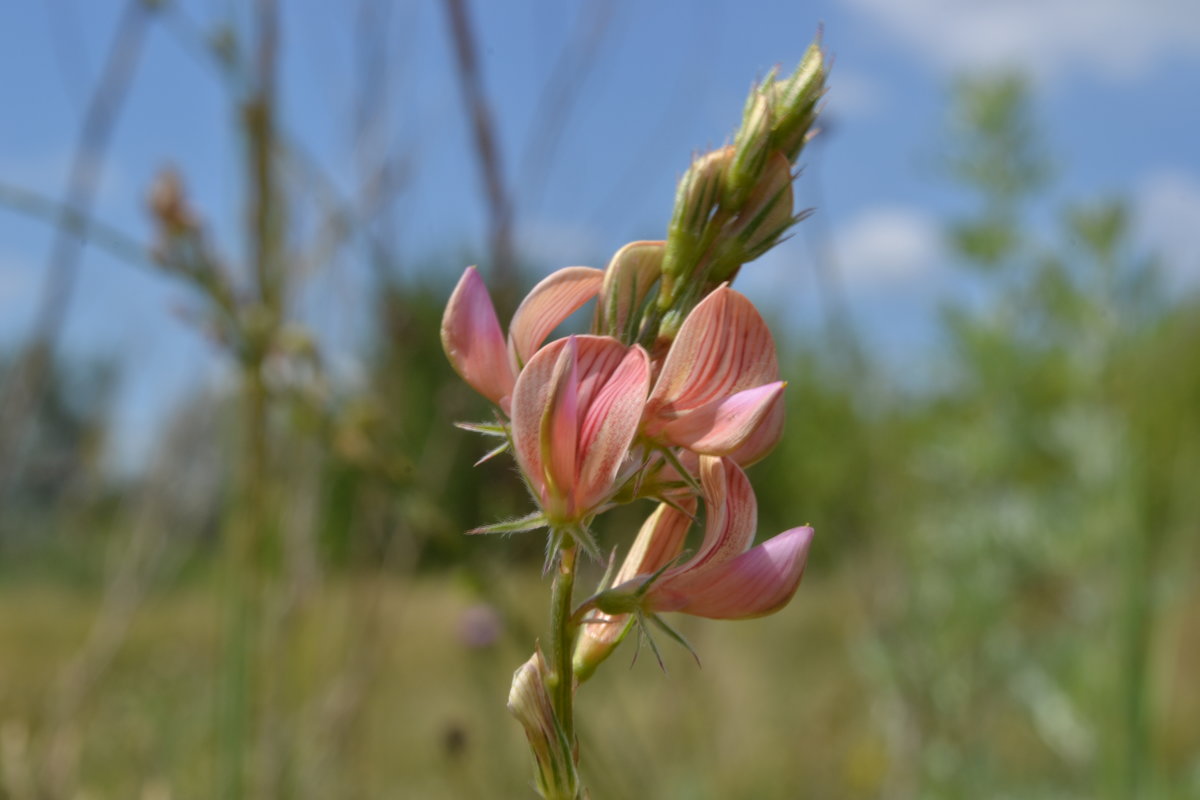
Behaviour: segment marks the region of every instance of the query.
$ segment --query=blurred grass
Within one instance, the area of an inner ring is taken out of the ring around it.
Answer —
[[[856,668],[871,634],[861,586],[887,565],[864,563],[834,573],[808,575],[791,607],[776,616],[734,625],[683,618],[679,626],[703,659],[699,668],[680,647],[666,650],[668,674],[662,675],[646,647],[630,669],[634,643],[629,641],[580,693],[585,770],[597,797],[719,798],[886,797],[891,756],[877,724],[891,712]],[[290,743],[295,797],[524,797],[528,779],[524,742],[504,706],[510,672],[527,656],[528,644],[510,631],[490,647],[467,648],[458,634],[464,612],[477,600],[459,583],[433,578],[407,580],[385,577],[330,580],[320,591],[300,627],[295,659],[268,662],[287,699],[280,715]],[[72,724],[80,757],[78,780],[90,797],[137,797],[149,787],[169,787],[170,798],[213,797],[215,668],[220,656],[220,611],[213,602],[215,577],[155,592],[137,616],[116,661]],[[0,723],[9,742],[43,716],[57,675],[85,638],[98,597],[69,584],[0,585]],[[1200,716],[1200,644],[1192,622],[1200,611],[1200,592],[1194,587],[1170,604],[1153,646],[1168,657],[1156,681],[1161,764],[1169,773],[1185,773],[1200,744],[1195,722]],[[997,770],[1020,775],[1031,785],[1053,780],[1059,768],[1023,715],[999,691],[981,710]],[[545,588],[536,572],[521,570],[503,576],[499,590],[518,613],[517,623],[541,629]],[[362,692],[362,716],[346,727],[333,722],[348,692]],[[364,644],[353,621],[367,609],[377,616],[379,639]],[[378,659],[357,688],[346,687],[346,662]]]
[[[862,738],[867,695],[842,667],[856,629],[850,583],[820,578],[806,582],[791,613],[741,625],[680,623],[704,661],[700,669],[681,648],[667,650],[669,675],[662,675],[646,647],[631,671],[632,641],[580,693],[588,771],[602,796],[711,797],[794,797],[802,787],[813,795],[843,796],[855,785],[867,792],[880,780],[881,743]],[[458,635],[462,614],[474,600],[459,586],[436,578],[407,581],[385,578],[332,581],[323,588],[301,627],[298,658],[269,667],[292,700],[282,713],[294,743],[297,774],[311,781],[347,742],[331,741],[321,724],[325,703],[334,703],[346,661],[368,656],[353,649],[361,643],[346,626],[365,602],[378,605],[380,658],[365,687],[366,707],[340,768],[353,777],[361,796],[481,797],[520,796],[528,781],[525,745],[504,706],[511,671],[527,656],[528,643],[510,635],[485,648],[467,649]],[[171,786],[172,798],[212,797],[214,673],[220,654],[220,616],[207,580],[155,593],[134,620],[122,651],[75,723],[82,758],[78,779],[93,797],[136,797],[149,781]],[[93,592],[47,582],[32,586],[0,586],[0,720],[9,734],[42,716],[56,675],[84,640],[97,599]],[[541,628],[543,587],[537,574],[522,570],[504,579],[503,593],[514,598],[527,626]],[[297,796],[322,796],[311,787]]]

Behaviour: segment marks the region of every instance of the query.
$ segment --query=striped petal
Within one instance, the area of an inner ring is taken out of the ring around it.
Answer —
[[[669,420],[728,396],[778,379],[778,366],[773,338],[762,317],[747,298],[725,285],[712,292],[688,315],[668,353],[647,405],[648,421],[657,416]]]
[[[627,244],[615,254],[605,270],[598,308],[599,330],[626,341],[635,339],[633,327],[638,323],[636,314],[660,274],[665,245],[664,241],[640,241]]]
[[[441,328],[441,337],[444,349],[453,368],[470,386],[493,402],[505,407],[514,387],[514,376],[505,348],[505,343],[492,301],[475,267],[468,267],[452,293],[444,313]]]
[[[793,596],[801,580],[814,530],[807,526],[792,529],[776,536],[733,559],[718,565],[707,573],[702,584],[690,587],[690,591],[682,592],[676,587],[676,608],[662,608],[714,619],[746,619],[770,614],[782,608]]]
[[[750,482],[741,468],[728,459],[702,455],[700,459],[701,482],[704,492],[706,520],[704,539],[696,555],[686,563],[666,571],[649,592],[650,606],[656,610],[673,610],[677,602],[675,595],[686,596],[704,584],[710,571],[744,552],[753,540],[757,519],[757,505]]]
[[[573,498],[575,494],[577,453],[580,413],[578,393],[579,381],[577,352],[579,347],[575,338],[570,336],[559,352],[551,379],[551,386],[539,425],[539,448],[544,470],[547,506],[543,506],[552,519],[559,517],[569,518],[574,510]]]
[[[556,374],[556,366],[568,340],[564,339],[550,344],[539,351],[524,368],[517,379],[512,394],[512,435],[514,454],[520,469],[540,498],[544,500],[546,467],[541,444],[542,422],[545,411],[549,404]]]
[[[583,411],[580,427],[577,496],[581,508],[592,508],[607,499],[639,427],[649,386],[650,376],[649,357],[640,346],[629,348],[617,366],[606,378]],[[624,348],[615,340],[604,337],[602,341]]]
[[[520,373],[512,395],[512,437],[516,459],[552,522],[578,521],[609,497],[638,428],[649,384],[649,358],[640,347],[628,348],[610,337],[585,335],[557,340],[539,349]]]
[[[535,285],[515,312],[509,327],[509,351],[518,370],[525,364],[550,333],[568,317],[600,291],[604,274],[602,270],[578,266],[557,270]]]
[[[782,407],[782,393],[786,383],[778,381],[715,400],[662,425],[661,438],[671,445],[681,446],[698,453],[713,455],[729,455],[740,448],[753,437],[763,424],[771,422],[774,410]],[[756,447],[770,449],[774,442],[759,442]],[[647,433],[654,436],[654,431],[647,425]],[[782,433],[780,418],[778,434]]]
[[[727,455],[732,460],[743,467],[750,466],[765,457],[779,442],[782,438],[786,412],[786,404],[781,394],[751,434],[742,444]]]

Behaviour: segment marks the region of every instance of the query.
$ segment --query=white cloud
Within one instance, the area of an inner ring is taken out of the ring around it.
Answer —
[[[890,286],[930,275],[934,272],[942,257],[942,239],[940,230],[932,217],[916,208],[900,206],[882,206],[865,210],[835,233],[834,244],[837,266],[850,289]]]
[[[1165,57],[1180,54],[1194,57],[1200,44],[1200,11],[1195,0],[1089,0],[974,0],[847,0],[935,66],[949,70],[1014,67],[1045,81],[1075,72],[1095,72],[1112,79],[1128,80],[1143,76]]]
[[[1135,192],[1135,222],[1139,238],[1143,244],[1162,255],[1167,277],[1193,284],[1200,284],[1200,181],[1193,175],[1180,171],[1162,171],[1151,174],[1141,181]]]

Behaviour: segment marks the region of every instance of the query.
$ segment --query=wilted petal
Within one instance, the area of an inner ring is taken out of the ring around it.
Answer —
[[[492,401],[503,406],[513,390],[514,376],[505,348],[505,343],[492,301],[476,269],[469,266],[461,278],[449,300],[442,319],[441,336],[444,350],[455,371],[474,389]]]
[[[570,315],[600,291],[604,274],[602,270],[578,266],[557,270],[538,283],[525,298],[516,311],[509,327],[509,347],[517,369],[525,364],[549,334]]]
[[[598,309],[601,331],[628,341],[633,337],[627,337],[636,321],[633,316],[641,306],[651,287],[660,275],[665,245],[664,241],[639,241],[627,244],[614,255],[605,271]]]
[[[655,416],[667,421],[728,396],[778,379],[778,366],[773,338],[762,317],[747,298],[725,285],[711,292],[687,317],[669,351],[647,404],[648,423],[653,424]]]
[[[583,411],[579,435],[578,500],[582,508],[589,508],[603,501],[611,491],[615,480],[639,427],[650,380],[649,357],[641,347],[635,346],[627,351],[618,365],[598,388]],[[614,339],[603,339],[620,347]]]
[[[708,571],[703,582],[686,587],[669,587],[662,599],[667,602],[659,610],[680,612],[716,619],[742,619],[767,615],[782,608],[793,596],[801,579],[813,534],[812,527],[800,527],[782,533],[731,560],[720,564]]]
[[[766,423],[772,422],[772,414],[776,406],[782,406],[781,398],[785,383],[777,381],[772,383],[719,398],[663,425],[660,435],[667,443],[684,447],[695,452],[710,455],[729,455],[743,446]],[[760,448],[768,443],[759,442]]]

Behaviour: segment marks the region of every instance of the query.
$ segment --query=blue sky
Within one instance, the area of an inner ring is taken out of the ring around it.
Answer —
[[[794,66],[820,23],[835,63],[827,107],[830,132],[805,156],[797,203],[819,209],[793,240],[743,272],[742,289],[785,318],[785,335],[805,335],[819,324],[821,312],[812,253],[837,269],[857,327],[899,371],[929,354],[938,300],[955,290],[940,243],[939,224],[968,200],[937,173],[949,85],[963,72],[1018,67],[1030,76],[1048,149],[1059,159],[1057,192],[1063,197],[1119,193],[1132,202],[1141,241],[1166,253],[1176,287],[1200,283],[1200,10],[1193,0],[988,0],[842,0],[838,2],[670,2],[530,0],[504,3],[472,0],[483,71],[497,121],[504,171],[515,198],[518,245],[540,271],[568,264],[601,265],[624,241],[662,236],[677,181],[693,153],[723,144],[736,125],[746,90],[774,65]],[[403,269],[410,274],[431,264],[456,274],[465,260],[483,253],[485,213],[450,53],[441,1],[382,2],[388,13],[364,19],[362,2],[284,1],[282,90],[285,126],[349,197],[357,191],[360,161],[382,153],[403,157],[407,179],[396,200],[393,231]],[[139,70],[114,132],[95,209],[96,217],[148,240],[144,193],[157,168],[171,162],[183,172],[195,203],[234,261],[238,251],[240,184],[234,110],[214,68],[166,25],[152,24]],[[123,4],[112,0],[48,0],[0,9],[0,180],[61,197],[83,111]],[[166,410],[198,386],[221,381],[221,357],[178,313],[193,301],[184,287],[91,249],[85,252],[64,343],[67,352],[119,358],[125,373],[116,408],[123,458],[136,458]],[[347,250],[334,262],[305,275],[296,311],[323,336],[337,370],[352,377],[368,298],[361,250]],[[13,347],[28,334],[52,237],[46,226],[0,208],[0,347]],[[249,3],[182,2],[188,18],[206,31]],[[364,29],[379,38],[372,96],[363,102]],[[364,107],[377,119],[370,139],[355,139],[355,119]]]

